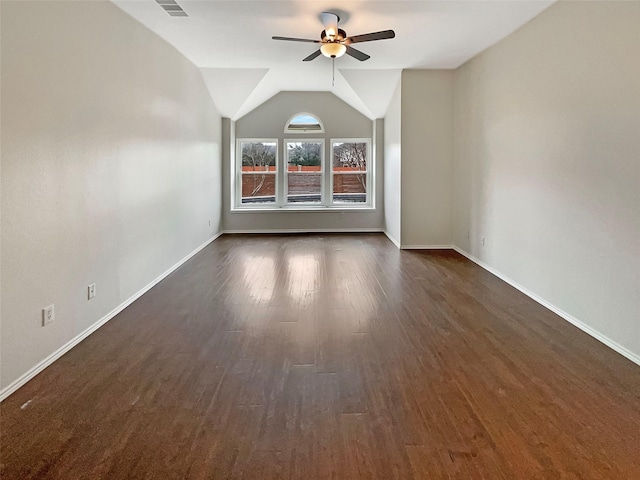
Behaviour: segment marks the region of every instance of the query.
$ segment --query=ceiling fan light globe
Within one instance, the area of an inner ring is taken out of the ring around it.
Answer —
[[[346,46],[339,43],[329,42],[330,43],[325,43],[321,45],[320,49],[322,54],[330,58],[338,58],[342,56],[347,50]]]

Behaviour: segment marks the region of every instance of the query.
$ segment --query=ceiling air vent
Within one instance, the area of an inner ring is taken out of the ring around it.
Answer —
[[[155,0],[170,16],[179,17],[188,17],[187,13],[177,4],[175,0]]]

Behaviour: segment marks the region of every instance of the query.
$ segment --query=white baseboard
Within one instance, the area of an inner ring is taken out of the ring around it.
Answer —
[[[449,250],[453,248],[451,245],[402,245],[400,248],[404,250],[419,250],[440,249],[447,249]]]
[[[453,249],[473,262],[502,280],[570,323],[636,364],[640,365],[640,356],[624,347],[561,309],[550,303],[485,263],[467,252],[453,245]]]
[[[392,243],[399,249],[401,248],[401,246],[400,242],[391,235],[388,231],[384,230],[383,232]]]
[[[6,387],[0,391],[0,403],[75,346],[110,320],[178,268],[220,236],[222,233],[220,232],[201,245],[144,287],[81,333],[65,344]]]
[[[241,230],[225,230],[223,234],[293,234],[316,233],[382,233],[384,230],[377,228],[337,228],[305,229],[263,229]]]

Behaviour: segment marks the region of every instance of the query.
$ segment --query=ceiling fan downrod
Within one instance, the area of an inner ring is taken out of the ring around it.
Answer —
[[[332,87],[336,86],[335,85],[335,57],[333,57],[332,60]]]

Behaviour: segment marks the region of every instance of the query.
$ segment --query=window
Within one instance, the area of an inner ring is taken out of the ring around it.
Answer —
[[[313,115],[306,113],[300,113],[293,116],[286,124],[285,129],[285,133],[321,133],[325,131],[320,120]]]
[[[242,140],[238,142],[240,161],[240,204],[276,204],[277,164],[277,140]]]
[[[369,203],[369,185],[370,179],[369,170],[369,147],[370,141],[366,139],[345,139],[341,140],[332,140],[331,146],[332,154],[332,204],[348,204]]]
[[[309,138],[297,138],[293,135],[288,138],[238,138],[236,142],[235,174],[233,208],[240,210],[311,210],[327,208],[346,209],[372,208],[374,203],[373,187],[374,183],[370,138],[343,138],[331,139],[323,134],[324,128],[319,118],[307,113],[300,113],[293,116],[285,125],[285,132],[296,133],[311,130]]]
[[[286,184],[287,188],[287,203],[322,204],[323,178],[323,173],[324,141],[312,140],[286,141],[287,169],[287,180]]]

